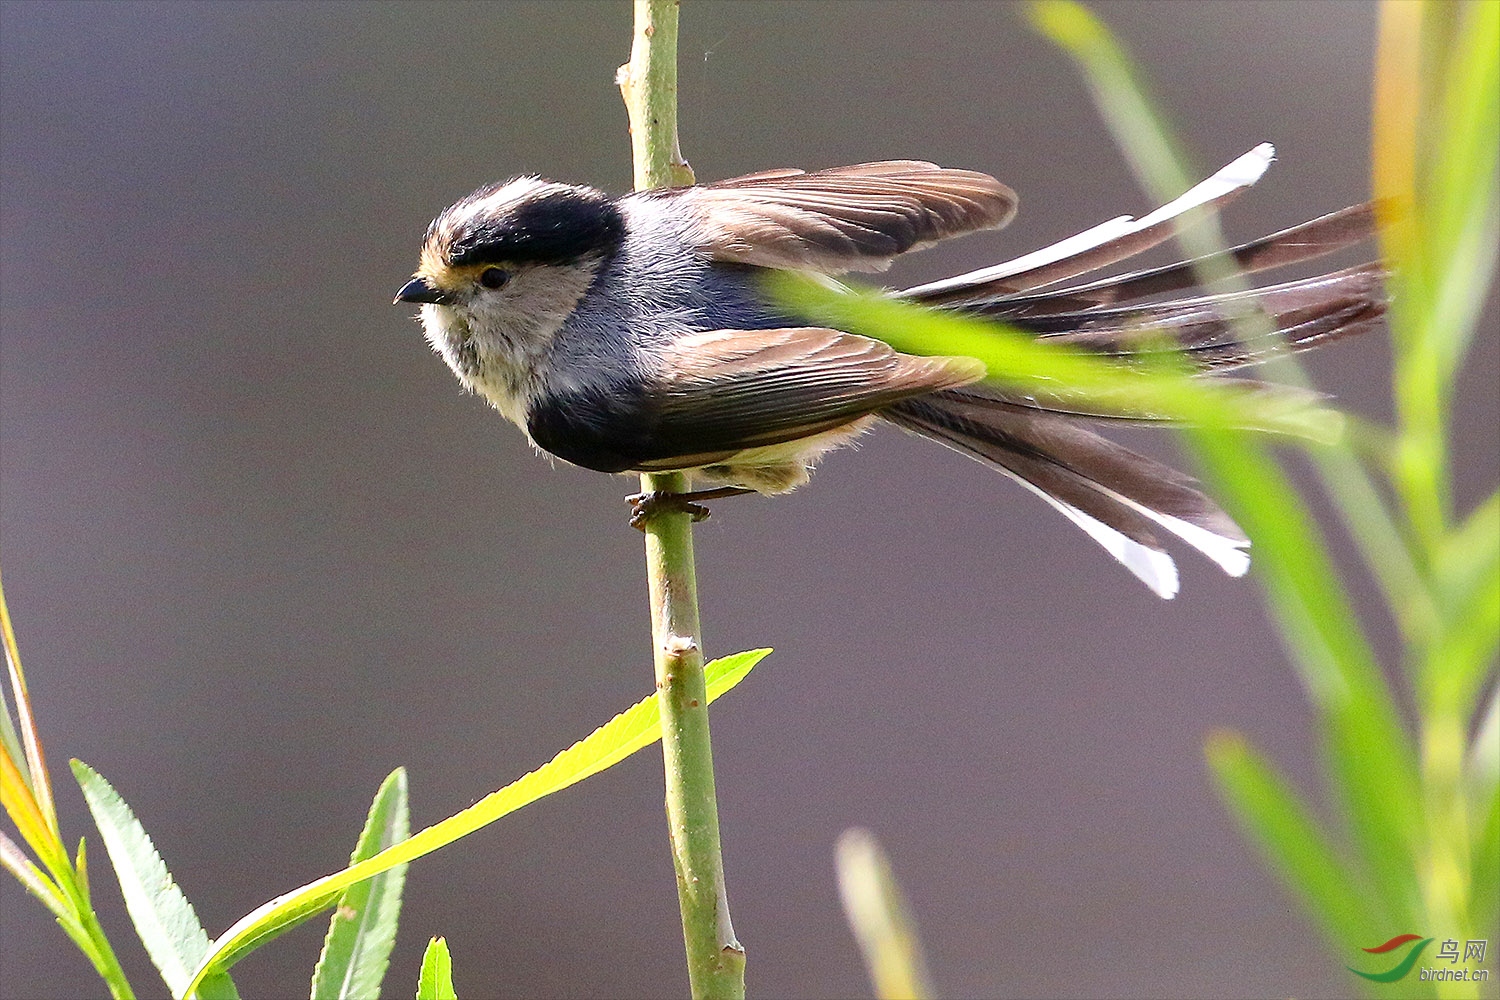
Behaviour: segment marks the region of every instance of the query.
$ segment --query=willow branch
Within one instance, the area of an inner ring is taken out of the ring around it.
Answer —
[[[662,721],[666,804],[692,996],[743,998],[745,955],[732,930],[724,879],[704,676],[690,515],[663,511],[644,520],[647,571],[650,591],[656,681]],[[616,75],[630,116],[636,189],[692,183],[691,171],[681,157],[677,136],[676,63],[678,8],[677,0],[636,0],[632,58]],[[683,493],[691,487],[684,473],[642,474],[643,491]]]

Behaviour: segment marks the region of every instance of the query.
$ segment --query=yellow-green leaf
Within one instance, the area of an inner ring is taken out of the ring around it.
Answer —
[[[455,989],[453,985],[450,953],[444,937],[435,937],[430,940],[423,958],[415,1000],[457,1000]]]
[[[192,995],[211,970],[226,971],[247,953],[333,904],[348,887],[401,864],[405,864],[473,832],[526,805],[607,768],[660,739],[660,711],[655,695],[645,698],[545,764],[462,811],[363,861],[275,898],[243,917],[215,941],[189,984],[188,995]],[[718,659],[704,666],[709,702],[735,686],[770,649],[757,649]]]

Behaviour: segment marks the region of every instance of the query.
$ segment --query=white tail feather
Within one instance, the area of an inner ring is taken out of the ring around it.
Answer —
[[[1052,245],[999,264],[904,290],[902,295],[917,297],[936,295],[1016,276],[1081,255],[1109,243],[1159,225],[1196,208],[1227,198],[1255,184],[1275,159],[1274,145],[1262,142],[1177,198],[1137,220],[1129,216],[1115,218]],[[1161,241],[1171,237],[1170,230],[1161,234]]]
[[[997,464],[992,466],[1040,497],[1079,527],[1146,586],[1163,599],[1173,599],[1179,591],[1179,578],[1175,562],[1168,553],[1143,545],[1073,506],[1055,497],[1020,476]]]

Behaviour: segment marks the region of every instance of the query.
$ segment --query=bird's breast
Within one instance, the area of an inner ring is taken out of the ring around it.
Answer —
[[[423,307],[422,320],[426,337],[433,349],[443,358],[465,389],[483,397],[508,419],[524,428],[526,424],[526,401],[531,384],[535,381],[535,365],[509,349],[499,348],[476,335],[469,319],[456,309],[430,304]]]

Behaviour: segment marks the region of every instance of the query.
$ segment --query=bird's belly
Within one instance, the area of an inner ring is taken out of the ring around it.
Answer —
[[[696,487],[741,486],[763,494],[776,494],[788,492],[807,482],[814,467],[827,452],[848,444],[873,426],[877,418],[871,414],[835,428],[792,441],[742,450],[727,458],[690,470]]]

